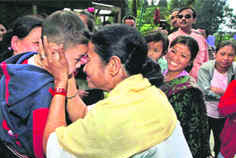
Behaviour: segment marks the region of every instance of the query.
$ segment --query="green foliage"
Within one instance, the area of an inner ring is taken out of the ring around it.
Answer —
[[[170,0],[169,5],[169,10],[172,10],[176,8],[181,8],[190,6],[194,4],[196,0]]]
[[[213,34],[219,32],[220,32],[219,25],[224,24],[233,29],[236,29],[236,16],[234,13],[233,15],[233,10],[226,5],[226,1],[224,0],[168,0],[168,7],[164,7],[160,6],[160,3],[158,6],[150,5],[152,6],[147,6],[147,4],[146,0],[136,0],[137,10],[137,26],[140,32],[144,33],[159,28],[153,23],[153,19],[154,13],[155,8],[159,8],[161,13],[161,19],[166,19],[169,23],[169,16],[171,11],[175,8],[179,8],[191,6],[196,10],[197,14],[197,23],[193,27],[206,29],[207,33],[209,34]],[[132,2],[135,0],[128,0],[129,8],[131,14],[132,12]],[[221,32],[218,36],[222,35],[223,36],[225,35]],[[164,0],[160,0],[165,4]],[[225,37],[220,37],[223,38]]]
[[[160,0],[159,2],[159,6],[164,7],[166,8],[168,5],[168,4],[167,0]]]
[[[161,19],[165,19],[167,18],[166,15],[168,16],[169,14],[169,12],[167,8],[166,7],[162,7],[153,5],[147,6],[146,2],[141,0],[139,0],[138,6],[139,5],[137,12],[137,26],[139,30],[142,34],[144,34],[151,31],[156,30],[158,29],[158,25],[155,25],[154,22],[154,12],[156,8],[159,8],[161,13]]]
[[[205,28],[208,34],[212,34],[218,31],[220,24],[224,23],[224,9],[226,4],[225,0],[216,0],[218,1],[212,0],[198,0],[195,5],[195,8],[197,12],[197,22],[195,26],[198,28]]]
[[[156,6],[152,6],[148,7],[143,6],[143,8],[138,9],[137,12],[137,26],[140,32],[144,34],[147,32],[148,32],[157,28],[157,27],[154,23],[153,19],[154,15],[154,11],[156,8]]]
[[[128,0],[128,9],[127,14],[130,15],[131,15],[132,11],[131,8],[132,10],[132,3],[133,1],[132,0]]]
[[[152,25],[150,24],[143,24],[139,31],[143,34],[147,34],[145,33],[152,31],[153,29]]]
[[[234,14],[233,13],[233,9],[231,8],[228,7],[230,6],[226,6],[224,10],[224,17],[227,17],[227,19],[225,19],[225,25],[232,29],[236,30],[236,15]]]
[[[97,17],[96,16],[95,21],[96,26],[101,26],[102,24],[101,18]]]
[[[230,33],[218,32],[219,33],[215,33],[214,36],[216,37],[215,44],[216,45],[217,45],[223,41],[228,40],[234,40],[233,37],[234,33]]]

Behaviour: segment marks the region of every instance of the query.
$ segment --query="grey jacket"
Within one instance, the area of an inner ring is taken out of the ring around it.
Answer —
[[[215,60],[210,60],[202,65],[199,70],[198,74],[198,78],[197,83],[202,91],[203,91],[206,101],[219,101],[220,97],[221,97],[220,95],[215,93],[210,90],[211,85],[211,81],[213,77],[214,73],[215,65]],[[236,79],[236,62],[233,62],[232,65],[227,72],[228,78],[228,85],[232,79]]]

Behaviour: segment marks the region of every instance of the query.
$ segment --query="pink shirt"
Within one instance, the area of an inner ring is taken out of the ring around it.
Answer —
[[[198,71],[201,65],[209,60],[208,52],[208,48],[207,43],[205,39],[202,35],[199,34],[194,31],[193,31],[189,34],[188,34],[184,32],[180,29],[178,29],[178,31],[171,33],[168,37],[170,43],[178,36],[189,36],[193,38],[197,41],[199,48],[198,54],[197,55],[194,61],[192,71],[191,69],[190,74],[197,82]]]
[[[211,81],[211,86],[214,87],[223,89],[225,91],[228,85],[228,79],[227,72],[223,74],[218,72],[215,68],[213,77]],[[218,107],[219,101],[206,101],[206,103],[207,115],[211,117],[212,118],[221,118],[222,116],[220,115]]]

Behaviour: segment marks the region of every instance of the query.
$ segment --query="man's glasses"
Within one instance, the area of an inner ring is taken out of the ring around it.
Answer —
[[[185,14],[187,15],[179,15],[177,16],[180,20],[181,19],[184,17],[186,19],[190,19],[192,16],[189,14]]]

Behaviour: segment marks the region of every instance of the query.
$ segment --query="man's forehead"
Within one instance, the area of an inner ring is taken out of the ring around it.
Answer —
[[[190,8],[186,9],[185,9],[180,12],[179,13],[179,14],[183,12],[185,12],[193,14],[193,13],[192,9],[188,9]]]

